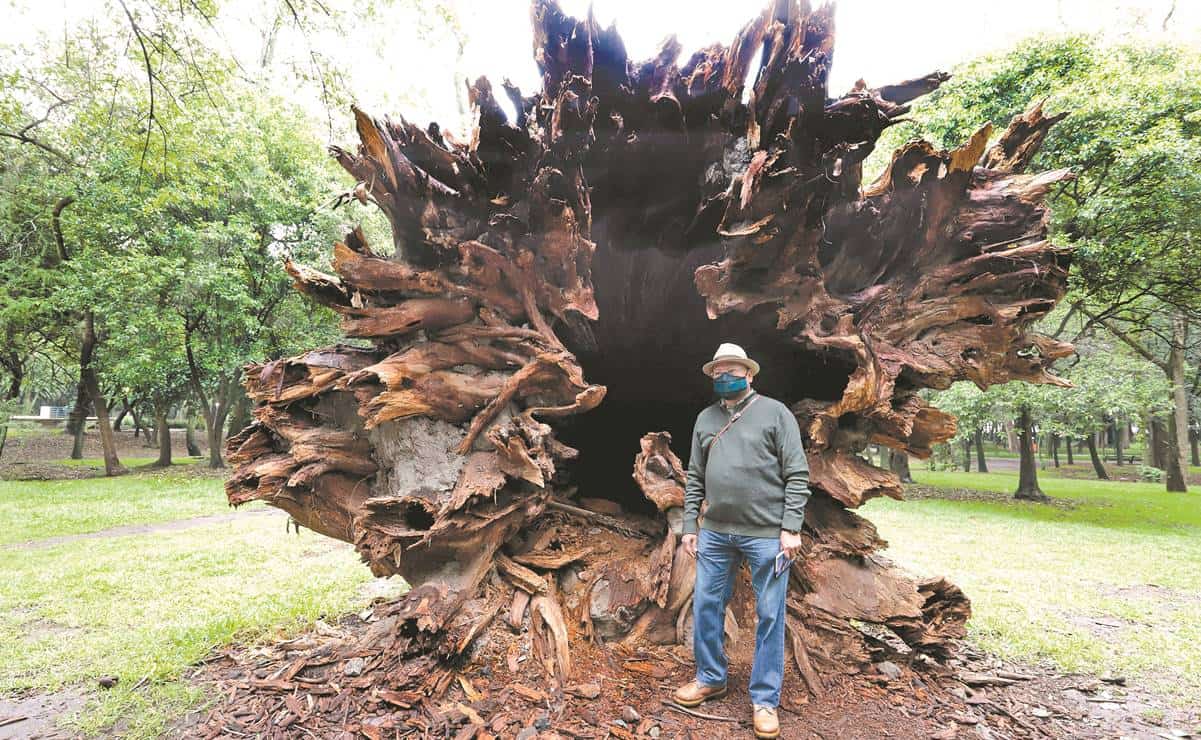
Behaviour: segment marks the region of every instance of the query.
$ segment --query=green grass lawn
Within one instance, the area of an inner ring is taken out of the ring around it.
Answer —
[[[130,737],[153,737],[204,698],[180,676],[215,646],[293,634],[323,615],[331,617],[360,607],[366,600],[361,588],[372,579],[349,547],[307,531],[287,535],[280,516],[250,516],[169,531],[75,540],[46,547],[21,548],[16,542],[227,512],[219,478],[194,478],[179,470],[117,478],[45,482],[0,482],[0,693],[51,690],[74,684],[94,691],[93,700],[73,723],[87,734],[109,730],[116,723]],[[986,649],[1013,659],[1053,661],[1063,669],[1122,674],[1185,705],[1201,703],[1201,498],[1196,494],[1165,494],[1159,485],[1044,478],[1044,491],[1072,505],[1043,505],[1006,500],[873,500],[863,510],[892,544],[888,554],[921,575],[949,575],[973,599],[972,639]],[[915,468],[917,479],[927,485],[1010,493],[1017,483],[1015,474],[933,473]],[[95,690],[98,675],[119,676],[116,689]]]
[[[73,684],[95,690],[97,677],[107,674],[120,678],[116,689],[95,691],[92,701],[71,723],[86,734],[107,730],[116,722],[126,737],[156,737],[173,719],[204,700],[199,691],[179,679],[189,666],[220,644],[292,634],[324,615],[331,618],[366,603],[361,589],[372,579],[350,547],[311,532],[285,533],[283,515],[236,518],[174,531],[77,540],[40,548],[0,547],[0,694],[56,689]],[[133,522],[161,521],[228,511],[218,478],[191,479],[167,475],[148,478],[127,476],[120,479],[0,484],[0,535],[8,543],[95,530]]]
[[[102,470],[104,466],[104,460],[101,456],[94,458],[85,458],[77,459],[65,458],[53,461],[57,464],[73,467],[94,467]],[[157,460],[157,456],[148,456],[144,457],[119,457],[121,465],[126,468],[136,468],[150,465]],[[208,457],[184,457],[174,456],[172,461],[173,465],[192,465],[202,462],[207,462]]]
[[[1126,675],[1186,706],[1201,704],[1201,495],[1164,493],[1162,485],[1045,478],[1039,481],[1044,491],[1070,505],[1048,505],[1005,500],[949,500],[932,498],[909,501],[872,500],[862,510],[891,544],[887,554],[919,574],[946,574],[967,592],[974,605],[968,634],[985,649],[1015,660],[1051,660],[1064,670]],[[931,486],[1011,493],[1016,487],[1017,474],[915,471],[917,482]]]
[[[222,492],[220,478],[198,477],[179,470],[164,470],[110,478],[52,481],[0,481],[0,545],[63,535],[92,532],[124,525],[156,523],[230,511]]]

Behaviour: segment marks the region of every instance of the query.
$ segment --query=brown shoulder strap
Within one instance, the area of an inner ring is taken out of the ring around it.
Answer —
[[[725,431],[739,419],[759,397],[757,394],[749,400],[745,406],[731,417],[719,432],[717,432],[711,440],[706,448],[706,464],[708,453]]]

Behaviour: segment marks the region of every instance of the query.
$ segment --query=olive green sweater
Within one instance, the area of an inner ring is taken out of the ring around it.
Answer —
[[[685,534],[696,533],[701,502],[708,501],[702,527],[713,531],[761,537],[778,536],[781,530],[800,531],[804,520],[804,507],[810,495],[808,484],[808,467],[797,419],[784,403],[752,391],[731,410],[719,400],[701,411],[695,422],[685,488],[683,530]],[[727,429],[710,449],[710,442],[733,414],[745,408],[745,413]]]

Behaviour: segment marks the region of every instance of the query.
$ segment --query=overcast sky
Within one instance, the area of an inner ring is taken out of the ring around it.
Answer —
[[[1201,43],[1201,0],[842,0],[836,4],[836,43],[830,93],[844,92],[861,76],[874,87],[950,67],[980,53],[1002,48],[1038,32],[1096,32],[1116,39],[1135,38]],[[380,0],[381,17],[369,24],[357,23],[339,33],[321,31],[309,37],[281,36],[279,55],[306,60],[311,50],[332,56],[352,71],[345,84],[362,107],[376,113],[402,112],[417,123],[435,119],[453,127],[465,92],[453,84],[458,45],[437,19],[415,15],[412,0]],[[667,34],[675,32],[684,47],[683,60],[694,50],[714,42],[728,43],[740,27],[765,6],[761,0],[592,0],[596,15],[603,25],[615,22],[633,59],[650,57]],[[460,71],[471,79],[484,74],[495,82],[509,77],[527,94],[538,85],[538,75],[531,56],[532,38],[526,0],[445,0],[458,11],[466,41]],[[105,12],[106,4],[92,0],[0,0],[0,11],[10,18],[0,25],[0,44],[34,39],[39,32],[61,38],[79,19]],[[251,63],[261,47],[262,32],[277,2],[225,0],[218,24],[226,48]],[[568,14],[585,15],[589,0],[559,0]]]

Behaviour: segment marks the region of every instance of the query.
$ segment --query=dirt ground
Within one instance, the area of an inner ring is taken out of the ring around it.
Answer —
[[[71,688],[59,692],[49,693],[36,693],[17,698],[0,698],[0,740],[38,739],[53,740],[72,737],[71,733],[55,727],[59,719],[77,712],[87,702],[87,693],[79,688]]]
[[[1072,465],[1067,465],[1065,456],[1061,452],[1061,465],[1056,467],[1051,459],[1039,459],[1039,475],[1086,480],[1097,480],[1097,476],[1086,454],[1082,457],[1076,456]],[[1118,465],[1111,461],[1103,463],[1110,481],[1143,482],[1138,472],[1139,463]],[[990,472],[1016,472],[1019,468],[1019,460],[1015,458],[986,458],[986,463]],[[1201,485],[1201,473],[1186,473],[1186,481],[1189,486]],[[973,455],[972,466],[974,472],[976,460]]]
[[[60,462],[70,457],[73,443],[72,437],[56,428],[36,428],[32,433],[10,434],[0,460],[0,480],[53,480],[90,478],[103,475],[103,465],[66,465]],[[127,422],[127,428],[116,434],[118,457],[123,460],[137,458],[156,458],[158,454],[157,446],[147,444],[143,436],[135,437]],[[90,427],[85,434],[84,458],[102,459],[103,453],[99,432]],[[173,429],[172,434],[172,454],[177,461],[187,458],[183,429]],[[203,433],[198,430],[197,441],[203,453],[207,454],[207,449],[203,443]],[[198,468],[206,467],[202,464]]]
[[[414,699],[420,692],[399,691],[407,677],[372,673],[372,667],[388,661],[363,649],[359,638],[371,628],[374,613],[370,609],[281,644],[230,648],[214,653],[192,676],[219,698],[213,708],[193,714],[174,729],[178,735],[209,738],[226,736],[368,738],[417,737],[489,738],[750,738],[750,705],[746,692],[753,642],[749,634],[731,650],[730,695],[688,712],[669,704],[672,690],[694,676],[688,648],[606,649],[572,640],[573,673],[561,691],[537,664],[527,633],[495,625],[441,695]],[[1176,738],[1201,733],[1201,712],[1172,709],[1122,678],[1064,674],[1045,666],[1007,664],[962,643],[957,656],[943,665],[901,654],[871,673],[836,677],[817,698],[807,695],[795,670],[787,672],[781,707],[782,738],[873,740],[880,738]]]

